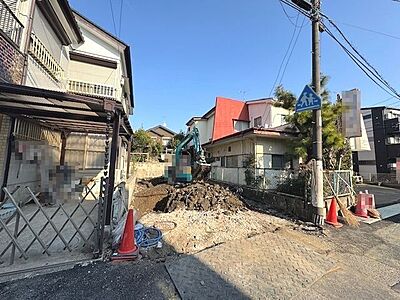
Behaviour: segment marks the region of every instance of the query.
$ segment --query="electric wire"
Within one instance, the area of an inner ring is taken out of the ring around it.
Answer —
[[[300,13],[298,13],[296,19],[296,24],[293,24],[294,26],[293,32],[288,46],[285,53],[280,65],[277,75],[271,89],[269,93],[269,95],[270,97],[278,81],[279,77],[281,73],[282,68],[285,62],[286,58],[289,53],[292,43],[296,34],[297,28],[297,24]]]
[[[110,7],[111,9],[111,13],[113,24],[115,35],[117,35],[117,30],[115,20],[114,13],[113,9],[112,2],[113,1],[109,0]]]
[[[374,77],[385,85],[392,93],[396,95],[396,97],[400,99],[400,94],[389,84],[387,80],[384,79],[382,75],[378,72],[376,68],[371,65],[367,60],[353,45],[348,39],[337,25],[328,17],[325,14],[321,13],[322,16],[333,26],[343,39],[350,47],[354,52],[353,57],[359,56],[358,57],[358,61],[364,63],[362,63],[365,67]],[[329,30],[327,26],[324,24],[325,29],[327,29],[328,34],[332,37],[333,33]],[[337,37],[335,40],[338,41]],[[350,52],[347,48],[346,49]]]
[[[290,61],[292,55],[297,43],[299,37],[305,22],[306,18],[304,16],[303,18],[302,25],[300,27],[295,40],[292,48],[291,51],[287,60],[279,81],[279,84],[281,84],[283,80],[287,67]]]
[[[121,34],[122,15],[123,9],[123,0],[121,0],[120,5],[120,10],[119,21],[118,36],[119,38]]]
[[[369,78],[379,87],[387,93],[392,96],[400,99],[400,97],[397,93],[397,92],[392,90],[391,88],[386,85],[384,81],[383,81],[373,73],[363,61],[362,61],[349,50],[348,50],[346,46],[341,43],[336,37],[329,29],[325,27],[325,30],[329,36],[331,36],[339,45],[343,50],[358,67],[363,71],[365,75]]]

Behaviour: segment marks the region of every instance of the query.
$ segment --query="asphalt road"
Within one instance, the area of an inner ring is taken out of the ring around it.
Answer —
[[[359,184],[358,186],[357,184],[355,190],[358,192],[368,190],[370,194],[371,193],[375,195],[375,203],[377,208],[397,203],[400,203],[400,190],[398,189],[391,188],[374,185],[363,184]]]
[[[71,269],[0,284],[0,299],[4,300],[29,299],[138,299],[179,299],[177,292],[169,276],[163,263],[155,263],[147,261],[141,261],[138,263],[133,262],[105,263],[97,263],[85,267],[77,266]]]

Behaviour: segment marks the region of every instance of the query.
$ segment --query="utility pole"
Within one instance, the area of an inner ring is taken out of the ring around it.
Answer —
[[[323,196],[323,172],[322,149],[322,114],[321,107],[317,109],[313,110],[313,134],[312,138],[313,144],[313,157],[315,160],[315,164],[313,164],[313,175],[314,177],[312,191],[312,203],[315,209],[313,216],[313,220],[316,225],[323,225],[326,213],[325,212],[325,208]],[[293,0],[291,1],[302,9],[311,13],[312,29],[312,86],[315,93],[319,96],[321,92],[320,81],[320,4],[321,0],[311,0],[311,3],[305,0]]]
[[[313,204],[315,208],[314,219],[314,223],[318,225],[324,225],[325,211],[323,195],[323,172],[322,149],[322,112],[320,107],[319,109],[313,110],[313,155],[316,161],[315,183],[315,193],[313,193],[315,197]],[[312,83],[315,93],[320,96],[321,91],[320,82],[320,4],[320,0],[312,0],[312,9],[311,13],[312,23]]]

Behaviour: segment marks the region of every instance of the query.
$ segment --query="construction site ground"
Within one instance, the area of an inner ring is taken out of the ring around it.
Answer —
[[[158,202],[153,198],[147,209],[140,210],[142,224],[159,227],[164,233],[162,248],[143,251],[143,258],[137,262],[117,263],[98,263],[34,277],[8,282],[0,285],[0,299],[74,298],[97,299],[102,298],[125,299],[335,299],[400,299],[400,215],[370,225],[362,224],[357,228],[345,226],[337,230],[327,226],[322,230],[311,225],[282,215],[251,199],[244,199],[248,208],[235,211],[220,210],[204,211],[177,209],[169,213],[154,212],[149,208]]]

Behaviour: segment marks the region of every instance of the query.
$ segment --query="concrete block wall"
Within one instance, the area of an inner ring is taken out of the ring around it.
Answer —
[[[305,221],[312,221],[313,212],[313,208],[311,204],[306,202],[300,197],[290,195],[281,193],[277,193],[269,191],[265,191],[253,189],[251,188],[243,187],[243,197],[251,199],[263,203],[269,207],[273,208],[285,214],[291,215],[296,217]]]
[[[16,45],[0,30],[0,81],[17,84],[21,84],[23,71],[24,59],[25,56],[18,50]]]

